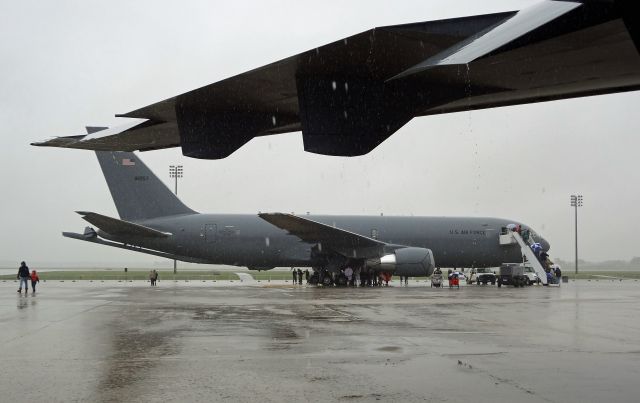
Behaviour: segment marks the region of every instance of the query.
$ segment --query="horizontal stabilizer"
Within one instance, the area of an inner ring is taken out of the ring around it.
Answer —
[[[102,239],[98,237],[88,238],[85,235],[72,232],[64,232],[61,234],[65,237],[89,242],[102,245],[118,248],[161,257],[169,259],[174,259],[186,262],[203,264],[210,263],[209,261],[193,257],[173,254],[140,247],[131,245],[114,242]]]
[[[395,76],[391,80],[400,78],[421,72],[433,67],[448,65],[460,65],[467,64],[490,53],[582,5],[582,3],[561,1],[542,2],[518,12],[512,17],[469,38],[442,52],[435,55]]]
[[[383,242],[342,229],[297,216],[291,214],[279,213],[260,213],[259,217],[275,226],[288,231],[291,235],[295,235],[303,241],[309,243],[317,243],[323,248],[327,248],[335,251],[348,257],[360,258],[367,257],[376,257],[380,256],[380,252],[387,244]]]
[[[109,234],[116,235],[134,237],[159,238],[167,237],[172,235],[171,233],[159,231],[148,227],[133,223],[90,212],[84,212],[78,211],[77,213],[83,216],[82,218]]]

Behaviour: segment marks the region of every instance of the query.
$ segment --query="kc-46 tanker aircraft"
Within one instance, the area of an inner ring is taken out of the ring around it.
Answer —
[[[118,116],[128,119],[121,126],[96,128],[88,134],[54,138],[33,145],[99,150],[142,151],[180,146],[185,156],[208,159],[226,158],[254,137],[301,131],[305,150],[314,153],[343,156],[367,154],[415,117],[636,90],[640,88],[640,17],[637,11],[637,0],[547,0],[521,10],[436,21],[426,21],[375,28],[164,100]]]
[[[299,216],[281,213],[237,214],[200,214],[184,205],[134,153],[98,151],[97,156],[119,214],[119,219],[87,211],[77,212],[87,221],[97,228],[87,227],[82,234],[67,232],[62,233],[67,237],[188,262],[242,266],[257,270],[266,270],[276,267],[309,267],[335,273],[346,267],[363,267],[404,276],[430,276],[436,265],[444,267],[495,267],[504,262],[517,262],[523,260],[519,245],[498,241],[510,224],[517,224],[529,232],[545,251],[549,249],[549,243],[527,226],[507,219],[471,217],[320,216],[312,215]]]

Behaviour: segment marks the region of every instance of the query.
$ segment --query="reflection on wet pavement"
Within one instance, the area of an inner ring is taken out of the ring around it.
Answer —
[[[556,288],[499,289],[495,287],[466,287],[460,290],[438,290],[421,287],[373,289],[324,289],[301,287],[215,287],[175,284],[154,288],[108,284],[46,285],[36,297],[19,295],[7,285],[1,285],[0,348],[3,359],[0,368],[0,388],[4,393],[3,401],[174,401],[281,401],[285,400],[344,401],[546,401],[550,402],[593,401],[636,401],[634,385],[640,370],[640,327],[635,320],[640,287],[637,283],[595,284],[583,282]],[[15,367],[39,382],[25,391],[13,381]]]

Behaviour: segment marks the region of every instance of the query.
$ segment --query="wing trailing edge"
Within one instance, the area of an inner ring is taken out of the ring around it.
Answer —
[[[99,151],[132,151],[139,150],[144,151],[155,150],[180,146],[180,139],[175,122],[157,122],[146,119],[126,119],[130,121],[122,125],[109,128],[105,127],[87,127],[87,134],[57,137],[39,142],[34,142],[30,145],[37,146],[67,148],[81,149]]]
[[[550,1],[539,3],[529,8],[519,11],[512,16],[491,27],[416,65],[391,78],[389,81],[419,73],[431,68],[439,66],[468,64],[479,58],[487,55],[505,45],[579,7],[581,3],[569,1]]]

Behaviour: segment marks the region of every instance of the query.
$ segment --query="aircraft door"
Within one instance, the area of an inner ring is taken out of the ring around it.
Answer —
[[[205,224],[205,228],[204,232],[205,236],[205,240],[207,243],[211,243],[216,242],[217,226],[216,224]]]

